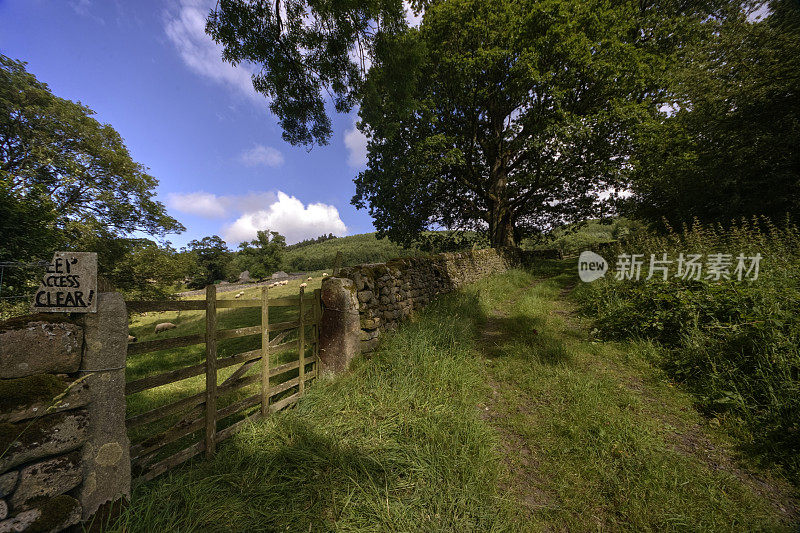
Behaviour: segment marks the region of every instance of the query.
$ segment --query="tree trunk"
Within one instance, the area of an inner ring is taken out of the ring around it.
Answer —
[[[510,203],[507,196],[507,178],[500,170],[498,161],[493,167],[493,171],[494,177],[489,195],[490,199],[489,214],[489,237],[492,248],[513,247],[517,246],[514,228],[514,214]]]
[[[493,202],[490,213],[489,226],[489,235],[492,248],[513,247],[517,245],[514,228],[513,214],[509,203],[504,201]]]

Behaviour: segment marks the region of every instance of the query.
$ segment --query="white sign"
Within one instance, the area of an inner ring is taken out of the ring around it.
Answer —
[[[94,313],[97,309],[97,254],[92,252],[56,252],[51,263],[47,267],[40,286],[34,297],[32,305],[33,310],[37,312],[65,312]]]

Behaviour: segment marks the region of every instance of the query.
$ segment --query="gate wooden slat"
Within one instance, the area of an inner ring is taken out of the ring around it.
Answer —
[[[297,296],[270,298],[268,287],[262,287],[260,299],[234,300],[218,300],[215,286],[206,287],[205,300],[147,302],[129,302],[129,309],[137,311],[205,310],[205,333],[130,344],[128,353],[132,355],[173,348],[205,343],[205,359],[203,363],[139,379],[126,384],[126,395],[132,394],[192,377],[205,373],[205,390],[173,402],[130,417],[125,422],[130,430],[175,414],[183,418],[170,428],[131,447],[132,463],[142,471],[136,482],[150,480],[202,452],[209,458],[213,457],[218,443],[237,432],[247,422],[283,409],[293,404],[303,396],[306,383],[319,375],[319,333],[321,313],[321,292],[319,288],[307,295],[302,286]],[[261,321],[260,325],[218,330],[218,309],[261,307]],[[258,334],[262,335],[260,348],[217,359],[217,341]],[[204,429],[203,439],[150,466],[151,462],[165,451],[165,447]],[[217,410],[218,398],[257,382],[261,383],[258,392]],[[269,306],[298,307],[297,319],[269,324]],[[260,405],[255,412],[223,429],[217,430],[218,421]],[[297,350],[297,360],[273,366],[270,358],[287,350]],[[218,385],[218,369],[241,364],[227,379]],[[275,384],[270,383],[271,379],[297,369],[296,377]],[[281,341],[296,328],[298,338],[287,342]],[[251,375],[245,375],[260,360],[261,370]],[[290,394],[270,405],[270,399]],[[280,333],[270,341],[270,332]],[[305,356],[310,343],[310,356]]]
[[[283,399],[282,400],[271,405],[270,408],[272,412],[276,412],[286,407],[291,404],[296,402],[302,395],[298,392],[288,397]]]
[[[249,350],[251,351],[244,352],[231,356],[218,359],[217,365],[217,369],[225,368],[240,363],[248,363],[258,359],[260,356],[260,350]]]
[[[261,399],[261,394],[256,394],[238,402],[232,404],[224,408],[217,411],[217,420],[221,420],[227,417],[235,414],[240,411],[259,404]]]
[[[220,385],[217,389],[217,397],[222,395],[246,386],[260,380],[260,375],[254,374],[249,376],[243,377],[236,380],[228,383],[224,385]]]
[[[271,324],[269,326],[269,332],[276,332],[295,328],[299,326],[299,321],[295,320],[291,320],[293,321],[288,321]]]
[[[299,376],[292,379],[284,382],[278,385],[272,387],[272,390],[270,396],[275,396],[295,386],[299,385],[300,381]]]
[[[217,442],[220,442],[226,438],[227,438],[235,433],[245,424],[252,421],[257,417],[261,416],[260,410],[255,412],[243,419],[221,430],[217,435]]]
[[[163,301],[126,301],[126,308],[130,311],[135,313],[173,311],[194,310],[205,310],[206,306],[204,300],[167,300]]]
[[[299,305],[299,298],[296,296],[292,297],[288,297],[274,298],[269,300],[269,306],[274,307],[295,307]]]
[[[140,462],[144,458],[158,452],[163,447],[179,439],[198,431],[204,427],[204,417],[200,417],[190,423],[171,428],[155,436],[145,440],[132,446],[130,452],[132,462]],[[199,408],[196,413],[200,416],[201,412]]]
[[[305,338],[304,305],[304,287],[300,286],[299,309],[298,343],[299,367],[299,394],[304,394],[305,381],[304,377],[305,371]]]

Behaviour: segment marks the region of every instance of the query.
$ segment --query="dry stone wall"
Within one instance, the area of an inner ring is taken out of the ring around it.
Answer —
[[[412,312],[425,306],[435,297],[481,279],[491,274],[504,271],[524,261],[523,253],[518,250],[484,249],[458,253],[446,253],[428,257],[416,257],[392,260],[386,263],[360,265],[341,269],[336,278],[328,278],[323,281],[322,296],[324,307],[320,343],[321,357],[326,368],[333,371],[346,370],[350,360],[358,353],[374,352],[382,331],[393,328]],[[358,337],[356,342],[352,338],[354,329]]]
[[[12,531],[59,531],[94,515],[102,505],[130,495],[129,445],[125,430],[124,370],[127,338],[127,315],[121,295],[103,292],[99,296],[97,313],[76,317],[63,314],[45,314],[19,318],[0,324],[0,533]]]

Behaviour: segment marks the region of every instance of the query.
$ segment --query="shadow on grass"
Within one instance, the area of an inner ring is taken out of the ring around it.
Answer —
[[[487,316],[483,333],[481,339],[481,348],[488,359],[519,357],[535,360],[543,364],[557,365],[570,361],[570,355],[559,332],[549,329],[544,318],[520,315],[509,317]]]

